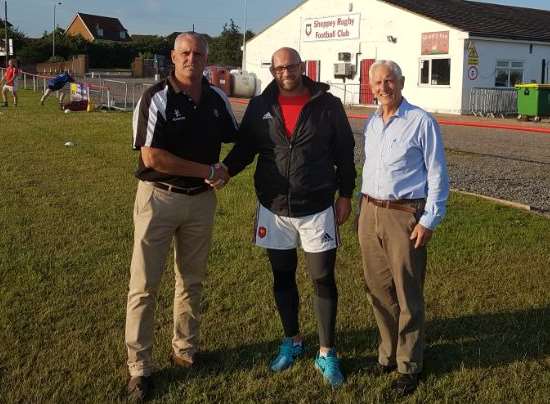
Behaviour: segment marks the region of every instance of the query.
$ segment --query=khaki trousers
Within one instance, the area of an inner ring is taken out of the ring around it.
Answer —
[[[414,244],[409,238],[417,220],[414,214],[399,210],[377,207],[363,199],[360,212],[358,232],[368,297],[371,303],[380,334],[380,342],[378,352],[379,363],[386,366],[397,365],[398,372],[409,374],[422,372],[423,363],[425,318],[423,291],[427,258],[426,247],[415,249]]]
[[[152,354],[155,300],[171,243],[174,239],[175,263],[175,288],[173,314],[174,320],[173,350],[179,356],[192,356],[198,348],[201,294],[207,270],[207,262],[213,227],[214,215],[217,201],[214,191],[208,191],[192,196],[165,191],[154,187],[151,183],[139,181],[134,208],[134,243],[130,274],[125,336],[128,355],[128,364],[130,376],[149,376],[152,371]]]

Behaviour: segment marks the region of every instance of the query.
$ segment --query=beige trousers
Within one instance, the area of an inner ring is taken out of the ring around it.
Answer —
[[[423,364],[425,317],[423,290],[427,258],[426,247],[415,249],[413,242],[408,238],[417,222],[415,215],[404,211],[374,206],[363,199],[360,212],[358,232],[368,296],[372,306],[380,334],[380,342],[378,352],[379,363],[386,366],[397,365],[398,372],[409,374],[422,372]]]
[[[128,354],[128,364],[130,376],[149,376],[152,371],[152,354],[155,300],[171,243],[174,239],[175,263],[175,288],[173,314],[174,318],[174,331],[172,346],[175,353],[180,356],[193,355],[198,348],[201,294],[207,270],[207,262],[212,233],[216,201],[214,190],[191,196],[175,193],[152,187],[151,183],[139,181],[134,208],[134,243],[130,274],[129,290],[127,302],[126,331],[125,337]]]

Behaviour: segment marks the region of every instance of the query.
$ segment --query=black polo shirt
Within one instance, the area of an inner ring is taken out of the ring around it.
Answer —
[[[207,80],[203,77],[200,103],[196,105],[191,97],[179,88],[172,73],[168,78],[150,87],[144,92],[135,109],[133,117],[133,149],[138,150],[143,146],[163,149],[181,158],[205,164],[213,164],[219,161],[219,156],[222,142],[226,143],[235,141],[237,125],[228,100],[224,93],[218,88],[210,85]],[[158,172],[151,168],[145,167],[140,152],[138,169],[134,175],[141,180],[166,183],[187,189],[205,184],[203,178],[177,176]]]

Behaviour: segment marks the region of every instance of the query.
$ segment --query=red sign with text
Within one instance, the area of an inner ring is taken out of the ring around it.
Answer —
[[[422,33],[421,50],[421,55],[448,54],[449,50],[449,31],[443,31],[439,32],[434,32]]]

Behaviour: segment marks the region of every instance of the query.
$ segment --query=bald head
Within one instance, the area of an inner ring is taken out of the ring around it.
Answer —
[[[283,47],[274,52],[272,56],[271,61],[272,66],[273,68],[275,59],[284,58],[289,60],[293,60],[293,63],[299,63],[301,62],[301,58],[299,54],[295,49],[288,47]]]
[[[280,95],[290,96],[303,95],[306,90],[303,84],[303,80],[302,76],[305,70],[304,65],[301,61],[300,55],[294,48],[284,47],[273,53],[272,58],[272,64],[270,70],[279,89]]]

